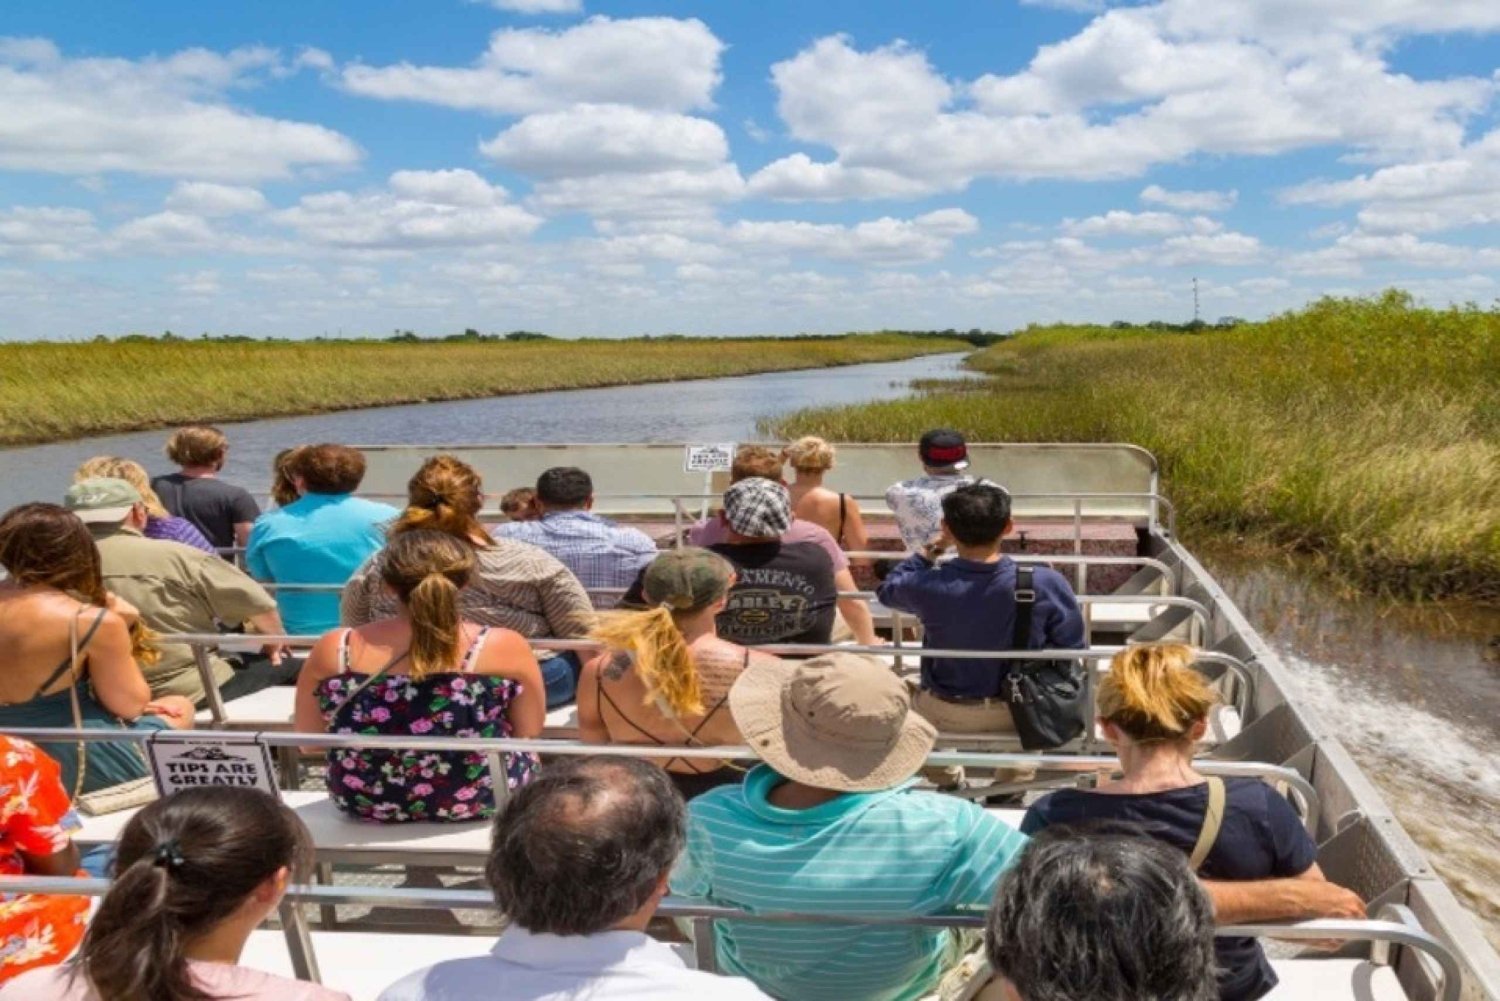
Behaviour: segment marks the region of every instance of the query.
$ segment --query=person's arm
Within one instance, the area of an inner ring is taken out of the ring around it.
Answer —
[[[948,849],[949,863],[937,880],[937,887],[947,908],[987,908],[993,900],[996,886],[1001,875],[1012,863],[1029,839],[1021,833],[977,806],[965,803],[953,822],[955,826],[954,840]]]
[[[267,526],[263,516],[253,527],[245,543],[245,569],[255,579],[261,581],[274,581],[274,575],[265,554]]]
[[[858,598],[838,599],[837,605],[846,623],[853,633],[857,643],[868,646],[876,645],[880,642],[874,630],[873,619],[868,602]],[[858,590],[851,571],[845,568],[834,575],[835,586],[839,592],[852,592]]]
[[[1046,646],[1056,649],[1083,649],[1086,645],[1086,632],[1083,617],[1075,595],[1064,577],[1049,568],[1038,569],[1038,581],[1044,574],[1048,582],[1048,614],[1042,630]]]
[[[1308,878],[1304,876],[1250,881],[1200,881],[1213,903],[1217,923],[1221,925],[1303,920],[1318,918],[1362,919],[1366,917],[1365,903],[1352,891],[1320,878]]]
[[[610,742],[609,733],[604,723],[598,697],[599,675],[613,655],[606,650],[584,664],[577,683],[576,701],[579,736],[583,742],[604,744]]]
[[[896,610],[913,614],[920,614],[925,580],[934,568],[934,564],[924,555],[920,553],[909,556],[894,566],[877,588],[877,598],[883,605]]]
[[[72,813],[68,793],[61,783],[61,771],[55,760],[29,742],[12,740],[6,750],[16,758],[15,765],[31,772],[30,795],[13,799],[12,808],[3,824],[3,836],[16,850],[28,875],[70,877],[78,873],[79,853],[71,838],[78,825],[76,815]]]
[[[232,503],[233,532],[236,547],[246,547],[254,524],[261,513],[258,504],[248,491],[241,490]]]
[[[215,618],[224,623],[245,626],[264,635],[281,635],[284,631],[275,600],[257,581],[227,561],[206,554],[197,560],[195,568],[198,586]],[[274,665],[280,663],[288,648],[281,644],[269,644],[262,649]]]
[[[843,541],[845,549],[852,551],[866,551],[870,549],[870,542],[860,506],[854,497],[845,495],[845,517]],[[856,562],[863,564],[869,563],[869,558],[862,558]]]
[[[508,629],[492,628],[475,669],[477,673],[502,677],[518,683],[521,690],[506,712],[514,738],[528,739],[540,736],[545,725],[546,709],[545,686],[538,663],[529,645],[520,634]]]
[[[122,619],[113,613],[108,613],[82,654],[86,659],[88,672],[95,696],[101,705],[115,715],[124,719],[134,719],[143,713],[151,698],[150,688],[139,666],[131,654],[131,641],[128,629]],[[84,616],[97,614],[86,608]],[[80,620],[81,627],[86,629],[85,620]]]
[[[314,646],[300,671],[297,680],[294,704],[293,728],[297,733],[318,734],[326,733],[326,723],[318,704],[316,690],[321,681],[339,672],[338,653],[343,630],[328,631]],[[315,753],[325,749],[303,747],[305,753]]]

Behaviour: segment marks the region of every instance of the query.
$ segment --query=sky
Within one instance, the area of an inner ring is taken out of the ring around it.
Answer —
[[[1324,295],[1357,295],[1401,285],[1428,303],[1495,302],[1500,293],[1500,4],[1493,0],[721,0],[715,3],[620,0],[283,0],[206,4],[192,0],[55,0],[9,5],[0,21],[0,339],[69,339],[137,332],[332,337],[529,329],[560,335],[799,333],[878,329],[1013,329],[1036,321],[1191,320],[1195,277],[1203,319],[1266,317]]]

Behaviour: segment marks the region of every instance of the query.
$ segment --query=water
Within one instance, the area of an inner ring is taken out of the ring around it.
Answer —
[[[1491,942],[1500,949],[1500,608],[1391,606],[1368,598],[1340,594],[1285,557],[1248,557],[1216,546],[1194,549],[1232,598],[1282,658],[1306,700],[1378,786],[1399,819],[1461,901],[1476,915]]]
[[[259,493],[269,487],[271,462],[276,452],[290,445],[331,441],[359,444],[416,444],[649,442],[754,440],[757,421],[807,407],[848,404],[907,396],[911,380],[960,376],[963,354],[944,354],[896,362],[672,383],[563,391],[470,400],[384,407],[220,425],[232,443],[223,477]],[[112,455],[137,460],[153,473],[172,471],[161,450],[167,433],[159,430],[96,437],[0,451],[0,511],[29,500],[60,500],[77,465],[91,456]]]

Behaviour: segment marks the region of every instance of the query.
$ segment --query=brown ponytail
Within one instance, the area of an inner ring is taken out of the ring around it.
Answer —
[[[488,538],[488,534],[476,516],[483,504],[482,482],[473,468],[452,455],[442,454],[427,459],[408,483],[408,506],[389,532],[392,537],[404,532],[419,529],[429,529],[444,532],[470,543]]]
[[[646,690],[646,702],[650,703],[660,696],[676,715],[701,715],[704,710],[699,676],[690,651],[670,609],[665,606],[641,612],[614,612],[603,615],[589,637],[611,649],[627,651],[632,655],[633,666]]]
[[[1180,644],[1144,644],[1129,647],[1113,657],[1109,672],[1100,685],[1098,696],[1098,714],[1137,741],[1173,741],[1186,739],[1194,725],[1207,717],[1217,700],[1216,694],[1201,675],[1192,669],[1193,648]]]
[[[447,533],[429,529],[412,529],[394,536],[387,545],[381,570],[383,580],[394,590],[407,611],[411,627],[410,676],[417,680],[428,673],[454,670],[459,658],[462,628],[459,593],[469,582],[476,562],[473,546]]]
[[[234,914],[252,893],[285,866],[296,880],[304,879],[312,857],[308,832],[296,815],[269,795],[256,789],[208,786],[188,789],[145,806],[125,827],[120,837],[114,882],[92,920],[72,969],[72,977],[83,975],[101,1001],[212,1001],[193,980],[184,953],[191,940],[206,934]]]

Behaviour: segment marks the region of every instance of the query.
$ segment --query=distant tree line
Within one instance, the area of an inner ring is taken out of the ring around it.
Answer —
[[[388,337],[318,335],[311,338],[261,337],[239,334],[199,334],[198,341],[220,343],[273,342],[277,343],[334,341],[341,342],[433,343],[527,342],[557,340],[551,335],[535,331],[519,330],[502,333],[486,333],[468,327],[461,333],[428,337],[408,329],[397,328]],[[784,337],[766,335],[765,339],[804,341],[833,341],[874,333],[924,339],[958,339],[982,348],[1009,335],[974,328],[966,331],[951,328],[946,330],[888,330],[834,334],[801,333]],[[167,330],[159,335],[135,333],[112,337],[102,334],[96,335],[92,341],[99,343],[157,343],[184,342],[191,339]],[[658,335],[644,335],[636,339],[652,341],[679,341],[709,339],[702,335],[669,333]]]

